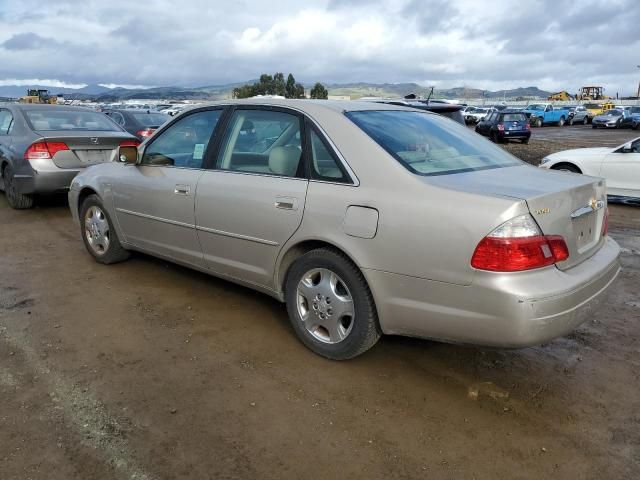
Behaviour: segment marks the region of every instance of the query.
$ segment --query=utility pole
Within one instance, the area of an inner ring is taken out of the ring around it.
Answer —
[[[637,96],[637,102],[639,102],[640,104],[640,81],[638,85]],[[637,68],[640,69],[640,65],[637,65]]]

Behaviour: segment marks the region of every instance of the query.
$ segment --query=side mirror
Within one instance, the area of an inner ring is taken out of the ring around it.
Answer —
[[[630,142],[623,144],[622,151],[624,153],[628,153],[632,152],[632,143]]]
[[[136,164],[138,159],[138,151],[136,147],[132,146],[120,146],[118,152],[118,161],[127,164]]]

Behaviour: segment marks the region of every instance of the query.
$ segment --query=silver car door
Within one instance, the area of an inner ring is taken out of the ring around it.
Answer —
[[[203,164],[209,143],[222,112],[220,109],[198,111],[180,118],[158,133],[146,146],[138,165],[123,165],[123,171],[114,187],[114,200],[117,218],[125,237],[125,241],[147,251],[179,261],[199,264],[202,260],[202,253],[195,229],[194,200],[197,184],[203,173]]]
[[[605,157],[599,174],[607,180],[607,190],[610,195],[614,195],[634,197],[640,197],[640,138],[631,143],[631,148],[627,150],[621,148]]]
[[[305,202],[308,182],[304,174],[301,119],[299,115],[278,109],[265,107],[265,109],[237,108],[231,115],[219,149],[214,169],[205,172],[199,182],[196,197],[196,221],[198,234],[207,266],[216,273],[271,288],[273,280],[273,271],[277,256],[283,245],[293,234],[301,223]]]

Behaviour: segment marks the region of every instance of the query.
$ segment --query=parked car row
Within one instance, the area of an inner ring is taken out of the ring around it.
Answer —
[[[258,99],[215,103],[190,110],[172,118],[141,143],[106,115],[90,111],[76,122],[77,111],[28,106],[2,108],[1,185],[15,208],[27,208],[33,200],[16,202],[16,194],[29,199],[39,188],[24,189],[25,185],[69,186],[69,206],[88,253],[99,263],[110,264],[126,260],[132,250],[151,254],[263,292],[286,304],[293,332],[311,351],[331,359],[350,359],[370,349],[384,333],[501,347],[519,347],[538,344],[570,332],[591,315],[620,270],[618,244],[607,235],[607,199],[603,179],[534,168],[448,118],[408,106],[380,103]],[[511,124],[526,125],[523,112],[503,112],[501,119],[511,135]]]

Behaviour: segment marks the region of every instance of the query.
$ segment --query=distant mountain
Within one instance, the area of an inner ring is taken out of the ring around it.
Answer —
[[[181,87],[171,86],[142,89],[110,88],[99,85],[88,85],[80,89],[54,87],[38,85],[22,86],[0,86],[0,97],[17,98],[26,94],[27,89],[48,89],[52,95],[63,94],[65,98],[83,100],[91,100],[105,102],[113,102],[132,99],[142,99],[155,100],[159,99],[176,100],[213,100],[231,98],[233,88],[257,81],[253,80],[245,82],[197,87]],[[379,84],[362,82],[341,84],[331,83],[325,85],[330,95],[339,96],[349,96],[353,99],[365,97],[402,97],[411,93],[424,97],[429,95],[430,89],[415,83]],[[507,98],[538,97],[545,98],[549,96],[551,92],[541,90],[536,87],[529,87],[500,91],[489,91],[468,87],[458,87],[449,89],[435,89],[432,98],[456,99],[490,98],[494,99]],[[313,84],[305,84],[309,89]]]

